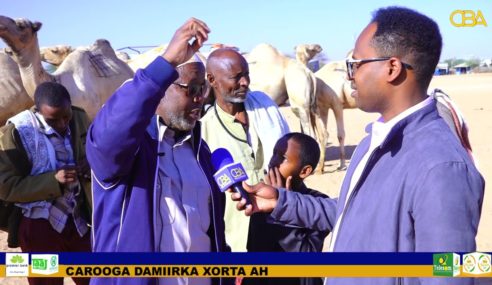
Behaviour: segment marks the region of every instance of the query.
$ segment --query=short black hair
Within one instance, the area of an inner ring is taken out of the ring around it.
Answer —
[[[305,134],[297,132],[293,132],[287,134],[283,136],[280,140],[284,140],[289,141],[288,140],[292,139],[298,143],[300,147],[300,159],[302,167],[309,165],[314,169],[315,169],[319,161],[320,157],[320,149],[317,141],[313,138]]]
[[[380,57],[389,57],[393,56],[401,58],[402,61],[411,65],[414,70],[417,81],[422,89],[427,89],[434,73],[440,57],[442,48],[442,38],[437,23],[430,18],[416,11],[404,7],[390,6],[392,7],[381,8],[374,12],[371,22],[377,24],[377,29],[372,40],[373,45]]]
[[[71,99],[68,90],[62,85],[58,83],[54,82],[44,82],[39,84],[36,89],[34,95],[34,100],[36,108],[40,110],[41,105],[47,105],[53,107],[58,107],[62,106],[67,103],[71,105]]]

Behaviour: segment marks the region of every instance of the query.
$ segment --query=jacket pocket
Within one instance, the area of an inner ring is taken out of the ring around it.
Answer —
[[[162,221],[162,225],[166,226],[170,225],[174,223],[177,209],[177,203],[176,205],[177,200],[175,198],[171,189],[171,179],[160,174],[157,180],[157,191],[160,191],[158,206],[160,219]]]

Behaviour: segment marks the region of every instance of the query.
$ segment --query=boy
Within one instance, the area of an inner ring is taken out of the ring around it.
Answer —
[[[317,191],[313,190],[307,188],[303,181],[307,177],[312,174],[319,160],[320,152],[317,142],[313,138],[301,133],[289,133],[280,138],[275,145],[272,157],[269,164],[270,171],[265,177],[265,183],[277,188],[284,188],[298,192],[307,195],[328,198],[327,196]],[[251,217],[250,229],[251,239],[248,243],[248,251],[253,252],[321,252],[324,240],[329,233],[301,228],[294,228],[268,223],[268,214],[258,213]],[[307,285],[322,284],[322,278],[270,278],[260,279],[256,278],[254,279],[244,279],[243,284],[286,284]]]
[[[85,139],[90,122],[85,111],[72,105],[69,93],[63,85],[53,82],[45,82],[38,85],[34,94],[35,108],[24,111],[9,119],[7,125],[0,128],[0,200],[12,202],[23,211],[17,218],[17,224],[9,229],[9,238],[15,246],[20,245],[22,252],[90,252],[90,235],[91,199],[90,170],[85,153]],[[27,278],[30,285],[50,284],[63,284],[63,278]],[[76,284],[89,284],[89,278],[72,278]]]

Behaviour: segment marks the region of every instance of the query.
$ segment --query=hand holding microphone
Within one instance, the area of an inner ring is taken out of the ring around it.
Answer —
[[[211,157],[212,161],[215,171],[214,178],[221,191],[223,192],[230,188],[232,188],[235,192],[240,194],[242,198],[246,200],[246,205],[251,204],[248,194],[244,189],[242,185],[242,181],[248,180],[248,177],[243,166],[242,166],[240,162],[234,162],[232,156],[229,151],[223,148],[218,148],[213,152]]]
[[[236,193],[231,194],[231,199],[237,202],[237,210],[244,210],[246,215],[249,216],[257,212],[263,212],[268,213],[272,211],[277,204],[278,198],[278,190],[271,186],[261,182],[253,186],[247,185],[244,181],[248,178],[241,163],[234,163],[232,156],[226,149],[220,148],[212,152],[212,162],[216,171],[214,178],[221,191],[225,191],[229,188],[232,188]]]

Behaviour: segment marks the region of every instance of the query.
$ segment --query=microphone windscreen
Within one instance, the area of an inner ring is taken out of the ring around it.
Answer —
[[[216,171],[227,165],[232,164],[234,161],[231,154],[230,153],[227,149],[223,148],[219,148],[212,152],[211,157],[212,163],[215,171]]]

